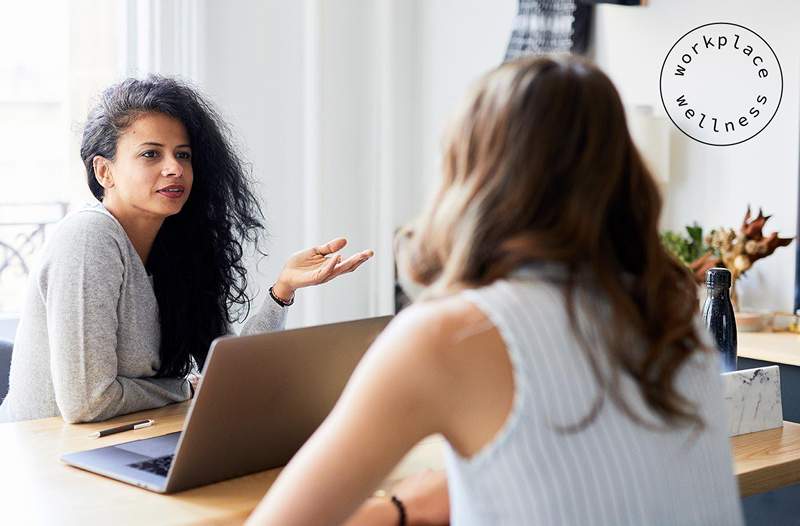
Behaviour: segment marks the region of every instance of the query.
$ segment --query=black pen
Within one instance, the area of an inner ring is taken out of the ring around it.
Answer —
[[[148,419],[130,423],[115,427],[95,432],[89,435],[89,438],[98,438],[122,432],[134,430],[151,426],[155,423],[156,420]]]

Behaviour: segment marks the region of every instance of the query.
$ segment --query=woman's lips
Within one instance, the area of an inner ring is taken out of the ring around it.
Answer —
[[[185,188],[181,186],[169,186],[156,191],[161,195],[171,199],[177,199],[183,196],[185,191]]]

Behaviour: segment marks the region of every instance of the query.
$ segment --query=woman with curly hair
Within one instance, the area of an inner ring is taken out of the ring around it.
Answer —
[[[258,242],[263,216],[244,167],[232,146],[226,126],[212,106],[187,84],[155,75],[143,80],[129,79],[107,89],[89,115],[80,149],[90,189],[99,202],[73,213],[63,220],[47,245],[37,270],[32,273],[12,357],[9,392],[0,409],[0,422],[59,416],[70,422],[98,421],[191,398],[193,386],[186,376],[192,371],[202,369],[212,339],[228,333],[237,311],[248,315],[250,303],[243,260],[243,242]],[[373,254],[364,250],[344,261],[336,254],[347,242],[338,238],[325,245],[292,255],[260,308],[244,323],[243,334],[281,329],[296,289],[322,283],[355,269]]]
[[[717,357],[697,321],[696,287],[687,269],[662,248],[657,229],[661,205],[658,189],[629,135],[620,97],[608,77],[593,65],[574,57],[536,57],[508,63],[483,77],[463,105],[446,140],[440,189],[400,250],[399,266],[413,281],[427,287],[419,301],[398,315],[373,345],[353,375],[334,410],[284,470],[247,523],[292,526],[343,523],[418,441],[435,433],[445,437],[446,477],[434,475],[395,488],[392,498],[370,498],[347,524],[562,525],[739,525],[742,519],[730,450]]]

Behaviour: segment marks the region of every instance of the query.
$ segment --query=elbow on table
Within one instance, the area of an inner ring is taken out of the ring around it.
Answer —
[[[80,410],[67,409],[67,410],[62,409],[60,410],[62,418],[66,423],[71,424],[77,424],[98,421],[98,419],[92,417],[85,412]]]
[[[59,410],[64,421],[69,424],[76,424],[102,421],[111,417],[105,414],[106,405],[102,404],[98,401],[82,400],[71,400],[58,404]]]

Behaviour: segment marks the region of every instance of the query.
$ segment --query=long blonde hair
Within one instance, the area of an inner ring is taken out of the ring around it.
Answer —
[[[636,382],[646,403],[668,424],[690,423],[703,425],[693,406],[674,389],[676,372],[700,344],[692,321],[697,308],[695,286],[688,271],[662,248],[656,228],[662,202],[656,185],[630,138],[620,97],[608,77],[593,65],[574,56],[529,58],[507,63],[484,76],[469,95],[447,131],[441,184],[431,204],[411,227],[413,232],[398,260],[411,279],[427,287],[424,297],[433,298],[466,287],[482,287],[506,276],[524,264],[540,261],[558,262],[567,269],[566,304],[573,320],[576,284],[580,269],[588,269],[595,285],[610,304],[610,320],[602,329],[606,356],[599,355],[584,341],[583,347],[602,390],[633,419],[642,422],[618,392],[619,371],[629,374]],[[628,342],[618,336],[633,333],[646,344],[642,352],[632,353]],[[597,405],[575,429],[588,425],[603,405],[601,396]],[[603,373],[602,358],[612,365],[610,376]],[[574,320],[573,328],[580,337],[582,332]]]

